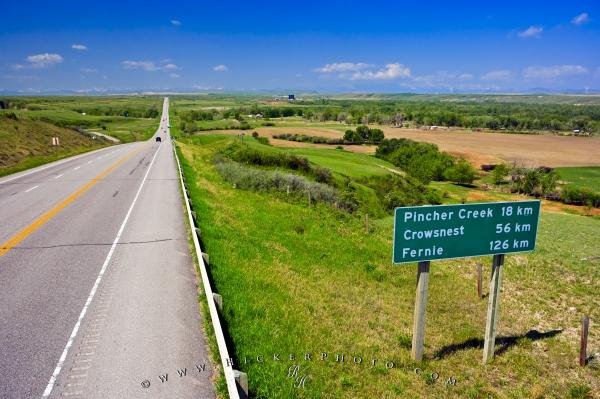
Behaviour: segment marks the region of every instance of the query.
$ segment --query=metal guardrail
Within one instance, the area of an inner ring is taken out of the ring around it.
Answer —
[[[200,231],[193,216],[186,187],[184,181],[180,163],[176,149],[176,145],[173,141],[173,149],[178,168],[181,187],[189,222],[192,229],[192,236],[195,250],[199,265],[204,290],[215,335],[220,356],[229,396],[232,399],[240,399],[240,394],[236,382],[236,377],[242,379],[240,380],[241,385],[246,385],[245,389],[247,390],[247,379],[244,375],[240,378],[240,373],[233,369],[233,360],[229,355],[216,304],[215,303],[215,294],[212,289],[209,281],[205,259],[205,255],[202,251],[199,242],[198,235]]]

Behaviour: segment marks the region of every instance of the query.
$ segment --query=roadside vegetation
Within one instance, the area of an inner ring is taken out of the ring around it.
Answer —
[[[405,200],[412,188],[421,191],[426,187],[439,191],[444,202],[466,200],[476,189],[446,181],[433,181],[427,185],[384,159],[332,149],[277,149],[245,136],[244,141],[229,136],[202,134],[179,139],[184,172],[202,231],[202,241],[211,258],[210,274],[216,290],[223,296],[223,316],[237,367],[248,373],[251,397],[327,398],[340,397],[447,397],[451,398],[566,397],[598,391],[600,370],[576,366],[580,315],[588,313],[593,320],[600,317],[599,276],[595,250],[599,220],[570,214],[543,212],[536,252],[507,256],[499,331],[499,352],[491,366],[481,366],[481,360],[487,300],[477,299],[474,266],[481,261],[488,273],[490,258],[478,258],[437,262],[432,267],[427,317],[426,360],[419,365],[410,360],[410,347],[415,278],[413,266],[391,266],[392,217],[376,191],[398,190]],[[273,183],[278,189],[254,189],[288,178],[301,180],[303,185],[322,184],[339,196],[346,182],[364,187],[371,197],[360,197],[355,211],[337,208],[326,201],[309,201],[303,191],[288,194],[286,184]],[[307,376],[304,388],[297,388],[287,374],[291,365],[299,366],[298,374]],[[331,178],[325,182],[318,182],[315,168],[328,168]],[[600,346],[598,331],[591,329],[590,348]],[[431,159],[444,156],[430,150]],[[456,385],[445,384],[450,377],[456,379]],[[405,177],[405,188],[395,178]],[[516,194],[498,192],[498,198]],[[336,355],[344,355],[344,361],[336,361]]]
[[[86,132],[106,134],[117,139],[121,142],[129,142],[149,139],[157,129],[162,105],[162,97],[136,97],[132,96],[122,97],[85,97],[65,96],[63,97],[20,97],[0,98],[0,114],[14,114],[19,118],[45,122],[60,127]]]
[[[101,137],[96,137],[89,134],[83,134],[74,130],[60,127],[46,122],[19,117],[12,113],[0,114],[0,162],[0,176],[6,175],[34,167],[63,158],[103,147],[111,144],[111,142]],[[58,137],[60,145],[52,146],[52,137]]]

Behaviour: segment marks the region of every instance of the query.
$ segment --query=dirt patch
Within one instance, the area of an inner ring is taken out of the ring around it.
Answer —
[[[509,162],[518,162],[528,166],[577,166],[600,165],[600,138],[594,137],[581,137],[548,135],[533,135],[480,132],[475,132],[462,129],[431,131],[415,129],[404,129],[383,127],[386,138],[409,138],[414,140],[433,143],[439,146],[442,150],[464,157],[477,166],[488,163]],[[343,132],[325,128],[294,127],[263,127],[255,130],[262,136],[269,137],[274,145],[284,147],[299,147],[332,148],[330,145],[292,142],[272,139],[273,134],[292,133],[335,138],[342,138]],[[350,145],[343,146],[346,150],[361,153],[374,153],[376,146],[361,146]],[[240,133],[250,134],[249,131],[228,130],[216,132],[236,135]]]

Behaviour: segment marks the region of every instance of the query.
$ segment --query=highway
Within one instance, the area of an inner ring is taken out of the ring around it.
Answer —
[[[177,171],[169,132],[168,99],[165,99],[160,125],[155,135],[160,135],[163,142],[148,141],[113,146],[60,161],[0,179],[0,398],[214,398],[214,366],[209,357],[197,299],[196,276],[189,248]]]

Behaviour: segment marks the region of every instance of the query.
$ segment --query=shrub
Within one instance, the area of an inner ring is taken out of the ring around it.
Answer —
[[[416,142],[408,139],[384,139],[378,147],[376,151],[376,156],[386,160],[399,167],[409,174],[426,184],[433,180],[444,180],[444,172],[449,168],[454,167],[454,160],[452,156],[444,152],[440,152],[437,146],[433,144]]]
[[[495,165],[495,166],[492,171],[492,177],[494,184],[499,184],[503,183],[505,179],[508,175],[510,171],[510,169],[508,165],[503,163],[501,164]]]
[[[440,204],[443,196],[437,190],[429,188],[410,176],[402,176],[394,174],[372,177],[365,184],[374,189],[384,207],[388,210],[392,210],[396,207],[426,204]]]
[[[259,135],[258,132],[254,131],[253,133],[252,131],[252,137],[256,138],[260,136]]]
[[[579,187],[569,184],[562,188],[561,198],[564,203],[569,204],[580,205],[584,205],[596,207],[600,207],[600,193],[595,192],[588,188],[583,187]]]
[[[462,158],[452,166],[444,171],[444,177],[448,180],[460,184],[471,184],[475,180],[477,176],[477,172],[469,162]]]
[[[317,182],[312,182],[304,177],[292,174],[288,174],[277,171],[254,169],[220,157],[215,157],[215,165],[217,170],[225,180],[235,185],[236,188],[258,191],[269,191],[288,192],[303,196],[310,192],[311,201],[327,203],[336,206],[341,209],[352,212],[356,209],[356,205],[339,197],[335,189],[325,184]]]

